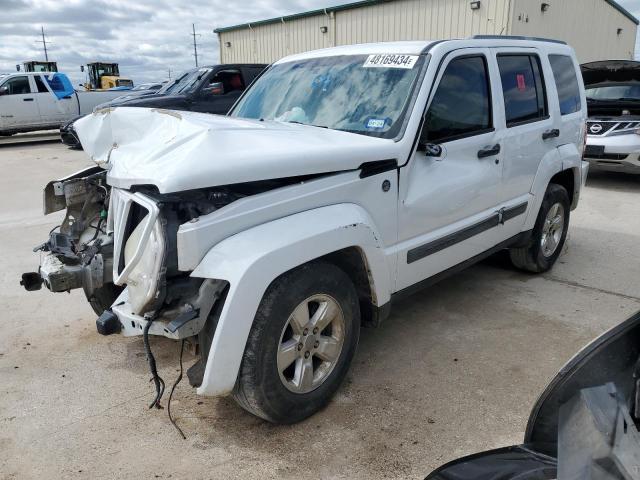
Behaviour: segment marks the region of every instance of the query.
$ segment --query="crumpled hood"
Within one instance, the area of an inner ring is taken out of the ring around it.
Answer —
[[[581,68],[583,79],[585,86],[601,85],[605,85],[609,83],[621,83],[635,81],[640,82],[640,62],[625,60],[605,60],[582,64]]]
[[[270,121],[249,120],[216,115],[156,109],[121,107],[113,109],[99,110],[77,121],[75,127],[84,149],[95,162],[109,170],[108,183],[119,188],[129,188],[134,185],[154,185],[163,193],[255,181],[356,169],[365,162],[395,158],[395,143],[391,140],[303,125]]]

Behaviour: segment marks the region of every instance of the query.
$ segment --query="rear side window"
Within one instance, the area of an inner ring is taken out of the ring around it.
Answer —
[[[503,90],[507,126],[511,127],[524,123],[536,121],[547,117],[547,105],[539,58],[535,55],[515,54],[504,54],[497,57]]]
[[[570,56],[562,55],[549,55],[549,60],[554,76],[559,99],[560,110],[562,115],[570,114],[581,110],[581,103],[579,85],[575,70],[574,64]]]
[[[442,77],[426,116],[422,139],[427,142],[435,143],[454,140],[487,132],[492,129],[491,101],[486,62],[484,56],[473,56],[456,58],[449,63]]]
[[[39,93],[48,93],[48,90],[45,85],[40,76],[36,75],[32,78],[34,78]]]

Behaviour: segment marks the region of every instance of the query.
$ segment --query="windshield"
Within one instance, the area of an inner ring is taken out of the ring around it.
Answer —
[[[640,83],[630,84],[614,85],[591,88],[587,88],[586,95],[588,99],[597,100],[627,100],[640,101]]]
[[[184,72],[177,77],[174,81],[168,83],[157,92],[160,94],[170,94],[189,93],[193,91],[197,86],[202,77],[208,74],[212,70],[209,68],[201,68]]]
[[[277,64],[262,75],[239,102],[230,115],[238,117],[298,123],[380,137],[393,138],[400,130],[418,74],[424,62],[424,57],[413,55],[349,55],[308,59]]]

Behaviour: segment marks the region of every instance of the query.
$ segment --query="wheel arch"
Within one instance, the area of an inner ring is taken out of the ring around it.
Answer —
[[[380,305],[376,296],[375,281],[368,265],[366,253],[359,247],[353,246],[332,252],[317,259],[331,263],[343,270],[349,277],[353,283],[357,291],[361,315],[362,325],[366,327],[377,327],[388,313],[387,309],[385,305]]]
[[[549,184],[554,183],[562,186],[567,189],[570,200],[571,210],[576,209],[578,202],[580,193],[581,181],[581,155],[575,145],[571,144],[567,144],[554,149],[547,153],[542,159],[540,163],[530,191],[533,196],[532,201],[532,206],[529,211],[528,216],[525,222],[524,230],[529,230],[533,228],[546,191]]]
[[[576,208],[577,204],[577,198],[576,185],[579,185],[579,179],[580,173],[578,169],[573,167],[561,171],[557,173],[550,179],[549,183],[557,184],[565,188],[569,196],[570,205],[572,210]]]
[[[365,322],[376,318],[377,306],[389,304],[391,287],[390,269],[376,229],[368,213],[360,206],[353,204],[339,204],[311,210],[286,217],[254,227],[227,238],[212,248],[191,275],[195,277],[221,279],[229,282],[228,294],[220,314],[207,359],[203,381],[197,393],[212,396],[231,393],[236,380],[249,333],[260,302],[269,285],[281,275],[301,265],[320,259],[336,264],[355,281],[361,305],[365,307]]]

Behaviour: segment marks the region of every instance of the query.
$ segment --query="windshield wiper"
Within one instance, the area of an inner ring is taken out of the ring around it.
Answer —
[[[301,122],[299,121],[289,121],[286,123],[292,123],[297,124],[310,126],[320,128],[328,129],[329,127],[327,126],[310,124]]]
[[[621,97],[623,98],[619,98],[615,100],[617,101],[634,102],[639,102],[640,100],[640,98],[626,97]]]

